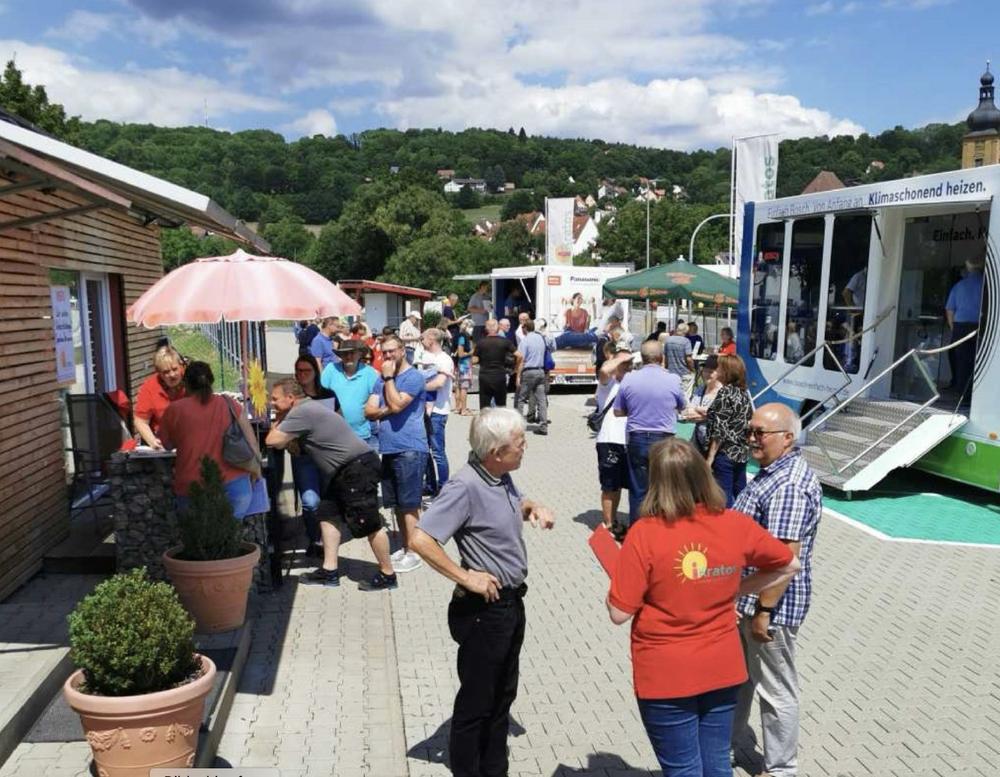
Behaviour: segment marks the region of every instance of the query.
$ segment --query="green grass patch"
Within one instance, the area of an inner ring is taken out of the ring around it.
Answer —
[[[239,390],[241,379],[239,371],[228,362],[221,369],[218,348],[203,334],[196,327],[182,326],[166,327],[167,334],[174,347],[184,356],[193,361],[202,361],[209,364],[215,376],[215,390],[222,390],[224,378],[225,391]]]
[[[494,222],[499,221],[500,213],[502,209],[502,205],[498,204],[490,204],[478,208],[461,211],[468,224],[474,224],[482,219],[488,219]]]

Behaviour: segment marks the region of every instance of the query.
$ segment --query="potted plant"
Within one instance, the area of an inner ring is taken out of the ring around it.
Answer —
[[[103,777],[145,777],[151,768],[190,767],[194,764],[205,698],[212,688],[217,668],[209,658],[196,653],[193,640],[194,624],[170,584],[148,580],[144,567],[105,580],[80,602],[68,619],[71,656],[78,668],[67,680],[62,690],[70,707],[79,714],[99,774]]]
[[[256,544],[242,541],[242,524],[236,519],[224,490],[220,468],[207,456],[201,459],[201,481],[193,483],[190,490],[188,507],[178,518],[181,544],[166,551],[163,556],[164,569],[184,605],[195,619],[197,632],[214,633],[237,628],[244,622],[248,597],[254,569],[260,558],[260,549]]]

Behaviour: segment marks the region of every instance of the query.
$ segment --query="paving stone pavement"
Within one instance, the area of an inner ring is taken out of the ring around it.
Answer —
[[[880,541],[829,516],[821,523],[815,558],[815,598],[798,643],[803,701],[801,768],[802,777],[994,777],[1000,773],[1000,671],[996,657],[1000,636],[1000,550]],[[283,777],[322,775],[377,777],[432,777],[447,775],[447,728],[455,689],[455,647],[448,634],[445,613],[452,586],[433,571],[423,568],[403,576],[398,591],[366,594],[346,579],[338,590],[289,585],[256,603],[253,647],[219,751],[219,765],[278,766]],[[608,580],[591,555],[585,539],[599,516],[594,447],[584,424],[584,395],[553,395],[550,436],[530,436],[524,466],[514,477],[523,491],[555,509],[558,523],[553,532],[526,529],[529,558],[528,629],[521,662],[520,694],[513,708],[512,775],[633,777],[660,773],[635,709],[626,628],[611,625],[603,603]],[[367,543],[354,541],[344,546],[342,567],[354,581],[374,571]],[[454,467],[465,461],[468,419],[452,415],[448,425],[449,454]],[[5,770],[0,774],[79,774],[80,752],[45,760],[44,769]],[[736,770],[739,777],[760,769]]]

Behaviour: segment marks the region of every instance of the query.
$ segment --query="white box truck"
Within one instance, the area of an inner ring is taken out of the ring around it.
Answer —
[[[542,318],[547,322],[548,334],[556,340],[565,331],[566,313],[573,306],[572,297],[579,292],[583,298],[582,308],[589,314],[589,330],[599,329],[602,319],[602,289],[605,282],[628,273],[631,268],[626,266],[608,266],[596,267],[549,265],[531,265],[495,269],[489,274],[455,276],[455,280],[486,280],[490,282],[494,318],[505,318],[504,304],[514,289],[520,289],[522,310],[525,304],[535,319]],[[593,343],[572,347],[559,347],[552,353],[556,368],[550,373],[553,385],[596,384]],[[627,329],[629,318],[629,302],[621,299],[618,303],[622,313],[623,326]],[[513,326],[517,326],[516,315],[510,317]]]

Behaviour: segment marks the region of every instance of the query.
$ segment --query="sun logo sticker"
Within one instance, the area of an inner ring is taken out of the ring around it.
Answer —
[[[707,547],[698,544],[683,547],[678,553],[676,569],[678,573],[678,577],[683,583],[687,580],[697,580],[704,576],[708,568]]]

